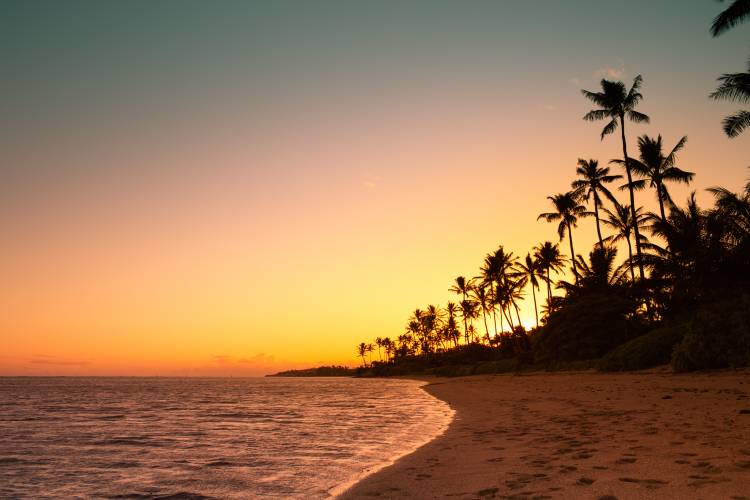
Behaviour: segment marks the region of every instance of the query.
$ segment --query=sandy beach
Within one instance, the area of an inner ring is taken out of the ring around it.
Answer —
[[[380,498],[585,498],[604,500],[653,498],[696,499],[722,498],[733,499],[750,498],[750,370],[677,375],[664,370],[621,374],[569,373],[480,376],[449,379],[431,379],[425,390],[452,405],[457,414],[445,434],[351,487],[340,499]]]

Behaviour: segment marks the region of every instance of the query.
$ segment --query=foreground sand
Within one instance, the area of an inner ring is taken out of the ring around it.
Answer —
[[[483,376],[432,380],[425,390],[450,404],[457,412],[454,420],[445,434],[390,466],[364,479],[342,495],[342,499],[371,498],[586,498],[606,500],[648,498],[695,499],[699,498],[750,499],[750,371],[743,371],[674,376],[664,369],[634,374],[569,373]]]

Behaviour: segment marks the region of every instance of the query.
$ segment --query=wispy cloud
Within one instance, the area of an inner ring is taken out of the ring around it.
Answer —
[[[598,68],[594,71],[593,76],[594,79],[608,78],[609,79],[618,79],[623,77],[626,73],[624,60],[618,58],[617,64]]]
[[[370,174],[366,174],[361,177],[363,178],[362,182],[362,186],[369,190],[375,189],[379,184],[381,179],[380,176]]]
[[[61,359],[54,356],[46,355],[40,354],[42,355],[34,355],[30,361],[29,359],[29,363],[34,364],[48,365],[65,366],[79,366],[92,364],[88,361],[82,360],[77,360]]]

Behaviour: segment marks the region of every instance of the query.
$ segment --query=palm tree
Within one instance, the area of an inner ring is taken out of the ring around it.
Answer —
[[[686,144],[687,136],[683,136],[673,148],[669,154],[665,156],[662,149],[662,138],[660,134],[656,139],[644,135],[638,138],[638,146],[640,154],[640,159],[629,158],[631,171],[646,179],[632,181],[632,185],[627,187],[639,190],[644,188],[647,180],[656,191],[662,221],[666,220],[664,205],[665,201],[671,205],[673,203],[665,183],[671,181],[688,183],[694,178],[694,173],[685,171],[675,166],[677,154]],[[622,163],[621,160],[611,160],[615,163]]]
[[[599,193],[604,195],[614,203],[617,201],[605,185],[621,178],[621,175],[609,175],[609,167],[599,167],[597,160],[591,159],[587,160],[579,158],[576,172],[581,178],[573,181],[571,185],[576,195],[587,202],[592,198],[594,202],[594,211],[599,245],[603,246],[603,240],[600,227],[599,212],[599,206],[603,204]]]
[[[465,323],[468,323],[468,327],[465,331],[466,341],[467,345],[469,342],[469,335],[473,330],[473,326],[471,323],[474,319],[478,318],[478,310],[477,303],[470,299],[466,299],[461,301],[460,306],[462,315],[464,319]],[[473,340],[473,333],[472,338]]]
[[[539,283],[537,279],[540,271],[540,260],[533,258],[529,252],[522,263],[520,262],[515,265],[519,273],[527,279],[529,284],[531,284],[536,323],[537,329],[539,326],[539,321],[537,303],[535,293],[535,289],[539,289]]]
[[[489,287],[489,292],[488,296],[492,311],[494,332],[497,333],[497,321],[495,305],[496,305],[495,282],[497,281],[499,274],[499,262],[495,252],[495,254],[487,254],[480,269],[480,276],[476,277],[481,280],[481,284],[486,287]],[[501,331],[502,329],[502,316],[501,318]]]
[[[567,232],[569,239],[573,272],[574,276],[577,282],[578,278],[572,235],[572,227],[576,227],[578,219],[590,215],[584,206],[579,204],[578,198],[573,192],[570,192],[547,197],[552,202],[556,212],[541,213],[536,220],[544,219],[548,222],[560,221],[558,227],[558,234],[561,241]]]
[[[382,357],[381,348],[384,347],[383,340],[381,337],[376,337],[375,340],[375,345],[377,346],[378,350],[378,355],[379,361],[383,362],[382,361]]]
[[[367,364],[365,359],[365,355],[367,352],[367,346],[368,345],[363,342],[358,345],[357,350],[358,354],[362,359],[363,364],[363,368],[367,368]]]
[[[368,356],[371,367],[372,365],[372,361],[371,356],[374,349],[374,347],[372,343],[368,343],[367,345],[366,343],[366,351],[368,352]]]
[[[550,302],[552,298],[551,285],[551,279],[550,275],[551,271],[559,272],[565,264],[565,259],[560,252],[558,244],[553,244],[549,240],[534,247],[535,254],[534,255],[541,269],[544,270],[544,279],[547,285],[547,297]]]
[[[716,90],[710,94],[710,97],[717,100],[735,101],[741,103],[746,103],[750,101],[750,61],[748,61],[748,72],[732,73],[724,74],[717,79],[720,83]],[[724,133],[731,138],[737,137],[744,129],[750,126],[750,110],[741,110],[727,117],[722,121]]]
[[[449,290],[449,291],[457,294],[462,296],[462,301],[466,301],[469,293],[473,284],[473,280],[468,280],[463,276],[459,276],[455,278],[454,283]],[[467,323],[467,319],[464,315],[464,333],[468,343]]]
[[[628,91],[622,81],[610,81],[603,78],[600,83],[602,88],[602,92],[593,92],[582,90],[583,95],[596,104],[600,108],[589,111],[583,118],[587,121],[609,120],[601,132],[601,139],[615,131],[620,125],[623,151],[623,158],[629,186],[632,182],[632,176],[628,159],[627,146],[625,130],[625,117],[636,123],[649,123],[649,116],[634,110],[643,97],[639,90],[642,83],[642,78],[639,74],[634,80],[631,87]],[[640,236],[638,227],[634,224],[634,229],[636,244],[636,252],[638,256],[640,275],[644,279],[644,272],[641,260]],[[630,187],[630,201],[631,211],[635,210],[634,188]],[[631,218],[636,219],[634,211]]]
[[[382,343],[385,349],[386,358],[386,362],[390,362],[391,358],[394,348],[394,342],[388,337],[386,337],[382,339]]]
[[[604,239],[613,244],[625,239],[627,244],[629,257],[628,261],[632,280],[635,281],[635,274],[633,266],[633,258],[632,247],[630,239],[633,229],[634,224],[631,218],[631,211],[629,206],[616,203],[614,212],[604,208],[603,211],[606,216],[602,222],[614,230],[615,234]],[[638,219],[636,223],[641,226],[646,217],[642,212],[642,206],[635,210]],[[641,243],[647,243],[647,238],[641,234]]]
[[[447,321],[446,322],[446,330],[448,335],[456,347],[460,338],[460,332],[457,326],[455,316],[459,312],[458,308],[456,304],[452,302],[448,302],[446,306]]]
[[[576,259],[581,270],[580,277],[580,283],[575,285],[562,281],[559,285],[570,293],[579,292],[585,290],[592,290],[609,288],[618,284],[622,281],[622,277],[620,269],[616,269],[614,265],[617,252],[616,248],[609,246],[595,246],[593,250],[589,253],[589,263],[579,254]]]
[[[731,4],[714,19],[711,28],[711,32],[714,37],[716,37],[742,22],[747,17],[750,15],[750,0],[734,0]]]
[[[487,322],[487,314],[488,306],[490,302],[490,297],[487,293],[487,287],[483,284],[472,286],[473,297],[481,309],[486,332],[487,337],[489,338],[489,332]]]

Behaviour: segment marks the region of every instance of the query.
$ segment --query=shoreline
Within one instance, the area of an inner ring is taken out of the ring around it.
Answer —
[[[509,374],[447,378],[412,377],[428,383],[421,388],[449,405],[456,411],[446,431],[390,465],[370,473],[336,497],[342,500],[369,498],[587,498],[597,499],[686,498],[748,498],[750,487],[750,370],[679,374],[658,369],[641,372],[611,374],[579,372]]]
[[[345,482],[337,485],[328,490],[329,498],[336,499],[341,498],[343,494],[350,490],[358,484],[381,471],[393,465],[403,458],[408,456],[445,434],[455,419],[456,412],[447,402],[442,399],[437,397],[425,389],[430,383],[432,379],[428,377],[415,377],[392,377],[421,382],[417,389],[422,390],[435,399],[437,403],[447,406],[451,412],[439,431],[434,433],[417,446],[405,450],[389,459],[369,467]]]

